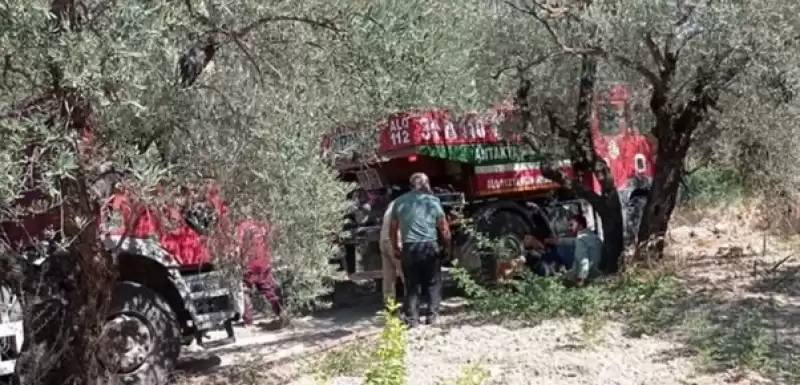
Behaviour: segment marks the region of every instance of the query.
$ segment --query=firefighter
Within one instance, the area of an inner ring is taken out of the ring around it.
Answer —
[[[248,289],[257,289],[269,303],[275,316],[279,318],[281,326],[285,326],[288,320],[285,316],[277,290],[277,287],[272,270],[268,239],[270,228],[269,224],[259,221],[248,219],[236,225],[236,241],[240,248],[240,253],[247,262],[245,267],[244,282]],[[247,324],[253,324],[253,314],[252,305],[248,303],[244,312],[243,321]]]
[[[419,298],[421,294],[428,300],[428,314],[425,322],[432,325],[437,320],[442,290],[441,265],[442,259],[450,254],[450,228],[440,201],[432,192],[428,177],[423,173],[414,173],[410,179],[412,190],[396,199],[391,214],[391,225],[390,229],[391,245],[394,249],[395,258],[400,258],[406,291],[405,299],[403,305],[407,323],[411,328],[419,324]]]

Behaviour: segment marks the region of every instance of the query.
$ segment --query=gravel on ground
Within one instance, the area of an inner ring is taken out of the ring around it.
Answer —
[[[489,377],[485,385],[551,385],[631,385],[720,384],[722,379],[696,376],[692,359],[683,355],[682,345],[648,336],[633,338],[625,336],[624,325],[614,322],[606,324],[591,343],[582,338],[580,319],[546,321],[536,326],[485,324],[470,324],[452,327],[420,327],[409,332],[410,343],[407,351],[408,385],[452,384],[464,368],[474,365],[488,373]],[[331,380],[332,385],[360,385],[362,380],[351,377],[340,377]],[[315,385],[310,375],[291,383],[294,385]]]

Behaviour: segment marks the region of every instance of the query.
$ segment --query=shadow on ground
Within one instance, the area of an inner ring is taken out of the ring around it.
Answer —
[[[383,306],[381,294],[375,290],[369,291],[358,287],[355,302],[337,303],[331,308],[313,311],[292,321],[292,325],[280,330],[274,330],[274,321],[258,321],[254,326],[237,330],[237,335],[244,335],[236,344],[202,351],[188,352],[182,356],[176,375],[176,383],[189,384],[244,383],[247,379],[259,381],[247,383],[271,384],[285,383],[295,376],[299,366],[307,365],[310,358],[343,345],[365,339],[373,339],[380,333],[382,322],[378,314]],[[467,303],[454,295],[458,292],[452,289],[446,290],[441,313],[442,321],[438,327],[444,330],[471,322],[458,315]]]
[[[660,309],[649,309],[654,313],[647,321],[658,326],[650,329],[677,339],[683,343],[683,347],[666,353],[659,359],[670,360],[679,356],[695,358],[699,370],[711,373],[752,373],[761,380],[750,378],[751,383],[796,383],[800,378],[800,366],[795,361],[796,353],[800,347],[800,329],[797,321],[800,317],[800,268],[792,264],[772,270],[758,267],[760,262],[746,256],[732,260],[719,260],[719,256],[701,256],[682,268],[679,273],[687,284],[688,291]],[[709,279],[707,272],[715,268],[719,274]],[[740,381],[736,375],[731,375],[730,382]],[[634,322],[631,326],[635,330],[639,326]]]

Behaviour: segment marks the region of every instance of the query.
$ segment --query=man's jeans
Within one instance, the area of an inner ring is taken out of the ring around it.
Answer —
[[[408,322],[414,324],[419,323],[419,310],[420,294],[428,300],[429,317],[437,315],[440,307],[442,286],[440,248],[436,242],[423,242],[421,243],[404,243],[402,253],[402,268],[405,281],[406,294],[403,306]]]
[[[561,267],[568,269],[572,267],[574,256],[574,248],[570,245],[558,245],[549,247],[546,252],[542,254],[541,259],[537,261],[533,269],[536,274],[542,276],[555,276]]]

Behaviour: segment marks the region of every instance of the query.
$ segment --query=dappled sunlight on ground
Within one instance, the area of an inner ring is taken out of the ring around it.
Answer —
[[[795,382],[797,378],[788,379],[798,373],[790,353],[795,352],[800,344],[800,331],[795,320],[800,319],[800,238],[784,224],[780,234],[765,231],[764,213],[752,206],[735,205],[700,211],[676,213],[667,239],[669,243],[667,250],[672,267],[680,279],[686,282],[689,293],[681,310],[687,312],[686,321],[704,314],[707,323],[714,325],[720,334],[724,328],[730,334],[719,338],[737,346],[714,347],[719,350],[734,351],[742,362],[754,361],[751,365],[771,372],[773,380]],[[751,370],[741,368],[719,368],[730,372],[730,383],[769,383]],[[683,325],[690,328],[699,326]]]

